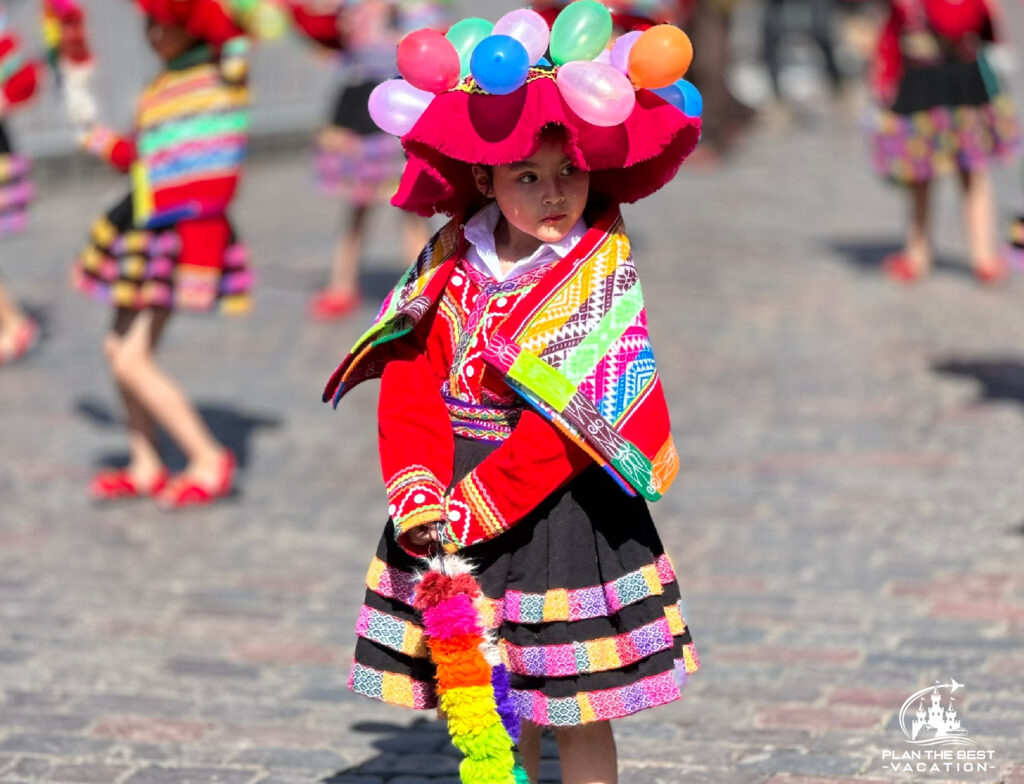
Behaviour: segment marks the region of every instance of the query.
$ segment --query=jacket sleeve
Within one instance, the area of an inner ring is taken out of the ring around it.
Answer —
[[[440,380],[424,353],[411,351],[389,361],[382,375],[378,415],[380,461],[389,504],[388,508],[398,543],[413,555],[426,555],[426,548],[414,548],[405,536],[413,527],[442,521],[444,495],[453,478],[454,444],[450,419],[440,392]]]
[[[454,486],[444,500],[444,518],[446,522],[441,534],[443,545],[450,552],[490,539],[508,530],[541,504],[546,498],[593,463],[593,459],[540,415],[531,410],[525,410],[509,438],[482,461],[479,465]]]
[[[132,137],[120,136],[108,128],[100,126],[94,126],[85,135],[82,141],[82,145],[86,150],[103,159],[122,172],[127,172],[137,157],[135,141]]]

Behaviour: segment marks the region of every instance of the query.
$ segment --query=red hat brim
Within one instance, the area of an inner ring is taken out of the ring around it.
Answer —
[[[483,94],[469,78],[459,88],[437,95],[412,129],[401,140],[409,158],[392,205],[425,216],[437,213],[459,215],[469,207],[484,202],[472,178],[471,164],[498,165],[521,161],[533,154],[544,127],[557,124],[566,130],[566,153],[575,165],[591,172],[591,190],[617,203],[632,203],[653,193],[671,180],[700,137],[701,120],[687,116],[648,90],[636,91],[636,107],[624,123],[610,127],[595,126],[581,119],[567,106],[556,84],[553,69],[534,68],[526,85],[507,95]]]
[[[234,21],[221,4],[212,0],[136,0],[137,5],[144,13],[162,24],[182,26],[195,38],[206,42],[216,47],[221,46],[227,41],[245,33]]]

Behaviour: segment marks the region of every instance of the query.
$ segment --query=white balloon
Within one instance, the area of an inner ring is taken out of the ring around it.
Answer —
[[[593,61],[571,61],[561,66],[558,71],[556,82],[565,101],[580,118],[594,125],[607,127],[622,123],[630,116],[636,103],[635,92],[629,78],[610,65]]]

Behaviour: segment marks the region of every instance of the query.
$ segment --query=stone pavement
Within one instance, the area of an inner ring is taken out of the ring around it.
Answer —
[[[1024,284],[982,291],[963,270],[955,202],[945,197],[937,209],[944,262],[930,280],[910,289],[888,284],[877,272],[878,255],[897,242],[902,204],[866,172],[863,145],[854,130],[836,119],[824,118],[788,137],[756,136],[731,167],[715,174],[687,173],[646,207],[627,209],[683,460],[681,478],[654,512],[681,574],[686,613],[704,663],[684,701],[617,724],[624,784],[831,784],[898,781],[1024,783]],[[262,276],[255,311],[249,319],[181,318],[173,326],[161,355],[242,460],[240,491],[229,503],[188,514],[161,514],[144,502],[100,509],[86,503],[82,489],[96,466],[123,458],[125,446],[99,346],[109,314],[67,291],[66,267],[95,211],[120,194],[118,182],[46,183],[30,234],[2,246],[4,279],[44,320],[47,339],[33,359],[0,372],[0,783],[61,782],[80,784],[454,784],[457,762],[437,721],[353,697],[344,688],[363,576],[385,513],[376,463],[373,384],[357,390],[337,414],[319,403],[320,386],[373,311],[338,325],[312,325],[302,318],[305,297],[323,278],[336,207],[312,195],[304,154],[284,154],[255,163],[237,214]],[[885,753],[905,751],[897,712],[910,693],[952,677],[964,685],[955,703],[977,751],[993,751],[988,770],[920,774],[887,770]],[[380,215],[365,282],[377,297],[395,274],[394,215]],[[1004,207],[1024,199],[1011,171],[998,179]],[[544,780],[559,781],[550,747]]]

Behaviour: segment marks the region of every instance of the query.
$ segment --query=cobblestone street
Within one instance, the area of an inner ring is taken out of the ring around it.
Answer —
[[[966,270],[954,191],[944,189],[938,207],[940,265],[930,280],[902,289],[881,278],[877,259],[898,244],[903,204],[868,172],[863,141],[851,123],[825,118],[789,136],[755,135],[729,168],[712,174],[687,171],[643,208],[626,208],[683,465],[679,481],[653,512],[680,574],[686,612],[703,664],[682,701],[617,724],[623,784],[830,784],[898,781],[1024,783],[1024,280],[997,291],[980,289]],[[303,318],[305,299],[323,278],[338,207],[314,196],[304,151],[258,157],[236,214],[260,274],[255,310],[247,319],[175,319],[161,355],[242,462],[239,494],[228,503],[188,514],[161,514],[145,501],[109,509],[90,506],[83,490],[96,467],[127,457],[120,416],[99,350],[109,313],[69,291],[66,271],[94,213],[121,194],[123,181],[44,183],[30,233],[0,247],[4,280],[44,322],[45,342],[29,361],[0,371],[0,783],[159,784],[456,784],[457,760],[438,721],[351,696],[344,687],[365,571],[386,515],[375,445],[376,384],[361,387],[337,413],[318,402],[321,386],[375,309],[338,325],[313,325]],[[897,713],[912,692],[952,678],[963,684],[955,704],[977,752],[992,751],[985,771],[893,772],[891,753],[906,750]],[[377,215],[365,286],[378,299],[402,267],[390,243],[398,221]],[[1003,220],[1024,198],[1013,170],[998,178]],[[559,782],[557,760],[550,756],[543,780]]]

